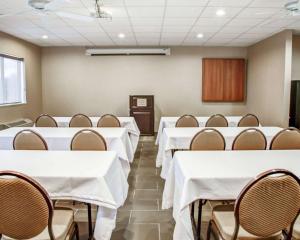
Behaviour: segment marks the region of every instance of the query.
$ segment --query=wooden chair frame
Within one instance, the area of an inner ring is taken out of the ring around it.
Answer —
[[[87,118],[90,124],[90,127],[93,127],[92,121],[91,120],[87,115],[80,113],[73,115],[69,123],[69,127],[72,127],[70,126],[72,121],[75,117],[80,116]]]
[[[49,216],[48,219],[48,231],[50,239],[51,240],[55,240],[55,237],[53,231],[53,227],[52,223],[55,209],[60,210],[58,209],[65,210],[71,210],[67,208],[54,208],[53,204],[48,194],[44,188],[37,182],[33,179],[21,173],[13,171],[0,171],[0,177],[5,176],[9,176],[18,178],[28,183],[38,190],[43,197],[48,207]],[[79,240],[79,231],[77,223],[73,222],[71,226],[67,235],[71,234],[72,239],[75,235],[77,240]],[[2,233],[0,233],[0,237],[2,237]]]
[[[284,132],[289,131],[298,131],[296,132],[300,133],[300,130],[294,127],[289,127],[287,128],[286,128],[280,131],[275,135],[271,141],[270,146],[270,150],[272,150],[273,144],[274,142],[277,138],[279,136]]]
[[[265,151],[267,147],[267,140],[263,132],[260,130],[256,128],[248,128],[244,130],[239,133],[235,138],[232,144],[232,150],[234,150],[234,147],[236,142],[241,135],[251,130],[251,131],[255,131],[260,133],[263,136],[265,144]]]
[[[232,240],[236,240],[238,236],[240,225],[239,213],[241,201],[243,200],[243,198],[248,191],[253,186],[258,182],[263,179],[270,176],[270,175],[283,174],[289,176],[290,176],[296,180],[300,187],[300,179],[295,175],[291,172],[284,169],[274,169],[263,173],[259,175],[253,180],[247,184],[237,198],[234,209],[235,225],[234,233],[232,239]],[[300,213],[300,208],[298,212],[298,213],[293,221],[290,226],[290,228],[287,234],[287,239],[290,240],[292,236],[294,224],[296,220]],[[212,227],[217,230],[218,228],[216,225],[213,220],[210,220],[207,232],[207,240],[210,240],[210,236]],[[219,237],[220,237],[224,240],[224,239],[221,234],[218,229],[218,231]]]
[[[228,121],[224,115],[220,114],[215,114],[210,117],[209,118],[206,122],[205,127],[207,127],[208,122],[213,118],[218,116],[224,118],[226,120],[227,126],[225,127],[228,127]]]
[[[258,125],[257,125],[258,127],[260,123],[258,118],[255,114],[249,113],[245,115],[239,120],[237,127],[238,125],[238,128],[240,124],[243,119],[249,116],[250,116],[254,117],[257,121]]]
[[[177,127],[177,123],[182,119],[186,117],[189,117],[194,119],[197,123],[197,127],[199,127],[199,123],[196,117],[192,115],[188,114],[185,114],[180,117],[179,118],[176,122],[175,127]]]
[[[102,116],[101,116],[97,123],[97,127],[99,127],[99,124],[102,119],[107,116],[108,116],[112,117],[116,119],[119,125],[118,127],[121,127],[121,124],[117,116],[116,116],[112,114],[106,114]]]
[[[13,140],[13,149],[16,150],[16,142],[17,136],[23,133],[28,132],[29,132],[37,136],[43,143],[45,147],[45,150],[48,150],[48,146],[47,143],[43,137],[38,133],[30,129],[25,129],[21,131],[16,134]]]
[[[55,123],[56,127],[58,127],[57,121],[51,116],[48,114],[40,114],[42,115],[38,116],[35,122],[35,124],[36,126],[40,118],[44,117],[48,117],[49,118]]]

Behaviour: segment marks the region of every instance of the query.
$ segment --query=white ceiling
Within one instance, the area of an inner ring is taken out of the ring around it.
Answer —
[[[12,14],[5,17],[0,17],[0,30],[34,43],[41,46],[175,46],[248,46],[284,29],[293,29],[300,32],[300,17],[291,17],[282,9],[287,0],[104,0],[104,9],[112,13],[112,21],[105,19],[96,19],[91,22],[82,21],[61,17],[55,14],[56,10],[84,15],[89,15],[89,9],[93,9],[94,0],[56,0],[54,11],[45,14],[31,10],[27,5],[27,0],[0,0],[0,14]],[[227,14],[222,17],[215,16],[217,9],[224,9]],[[124,33],[126,37],[122,39],[118,38],[118,33]],[[200,39],[195,36],[199,33],[203,33],[204,37]],[[49,39],[42,39],[42,35],[47,35]]]

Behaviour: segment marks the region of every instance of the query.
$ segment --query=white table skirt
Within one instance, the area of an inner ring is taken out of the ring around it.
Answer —
[[[115,152],[77,151],[8,151],[0,150],[0,169],[17,171],[25,174],[33,178],[41,184],[47,191],[52,199],[74,200],[97,205],[98,209],[94,234],[95,239],[100,240],[109,240],[112,232],[115,227],[117,209],[124,204],[127,197],[128,189],[128,184],[120,163]]]
[[[30,129],[40,134],[44,138],[47,143],[49,150],[70,150],[71,141],[73,137],[76,133],[85,128],[57,128],[29,127],[23,128],[15,127],[0,131],[0,150],[9,150],[13,149],[13,140],[16,134],[20,131],[26,129]],[[126,128],[90,128],[100,133],[104,137],[109,151],[115,151],[121,161],[122,166],[127,177],[130,170],[130,162],[132,162],[134,157],[133,151]]]
[[[272,151],[179,151],[174,154],[174,161],[172,161],[170,170],[166,180],[163,195],[162,208],[167,209],[173,207],[173,216],[176,222],[173,238],[175,240],[190,240],[194,239],[190,217],[189,205],[197,199],[214,200],[229,200],[236,199],[238,195],[249,181],[253,180],[257,175],[268,170],[279,168],[288,170],[300,177],[299,158],[300,160],[300,150],[287,150],[279,151]]]
[[[158,167],[162,166],[161,177],[165,178],[167,173],[169,169],[170,163],[172,160],[172,149],[189,149],[191,141],[195,134],[205,128],[165,128],[162,137],[161,137],[157,156],[156,161],[156,166]],[[232,144],[235,138],[239,133],[247,128],[242,127],[236,128],[238,127],[226,127],[222,128],[214,128],[221,132],[225,139],[226,145],[226,150],[232,150]],[[278,127],[258,127],[257,129],[261,130],[265,134],[267,141],[268,147],[273,137],[282,129]]]
[[[132,117],[118,117],[119,120],[122,127],[127,128],[131,142],[133,149],[134,153],[135,152],[138,144],[140,133],[140,131],[138,127],[134,118]],[[58,127],[69,127],[69,123],[71,119],[71,117],[54,117],[58,125]],[[97,127],[97,124],[100,118],[101,117],[90,117],[91,121],[92,121],[93,127]]]
[[[158,145],[160,140],[161,135],[162,136],[164,128],[168,128],[175,127],[176,123],[179,118],[180,117],[161,117],[158,131],[156,141],[156,145]],[[231,127],[237,127],[239,121],[241,120],[242,116],[225,116],[228,122],[228,126]],[[199,125],[199,127],[205,127],[205,125],[207,121],[210,117],[196,117],[198,121]]]

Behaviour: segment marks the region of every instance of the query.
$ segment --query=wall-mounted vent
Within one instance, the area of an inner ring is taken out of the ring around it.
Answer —
[[[5,124],[8,128],[13,127],[31,127],[33,126],[33,122],[29,119],[20,119],[15,121],[14,121],[3,124],[4,126]]]
[[[123,48],[117,49],[119,48],[112,48],[110,49],[106,48],[100,49],[87,49],[86,51],[86,55],[91,56],[107,56],[126,55],[170,55],[171,53],[170,48]]]

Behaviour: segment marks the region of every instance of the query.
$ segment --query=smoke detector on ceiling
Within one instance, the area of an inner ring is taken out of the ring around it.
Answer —
[[[51,2],[53,1],[51,0],[28,0],[28,2],[29,6],[30,6],[35,9],[40,10],[44,10],[46,9],[46,5],[50,3]]]
[[[285,8],[288,12],[290,15],[295,16],[299,16],[300,14],[300,4],[299,0],[295,0],[297,1],[292,1],[287,3],[286,5],[285,3]]]

